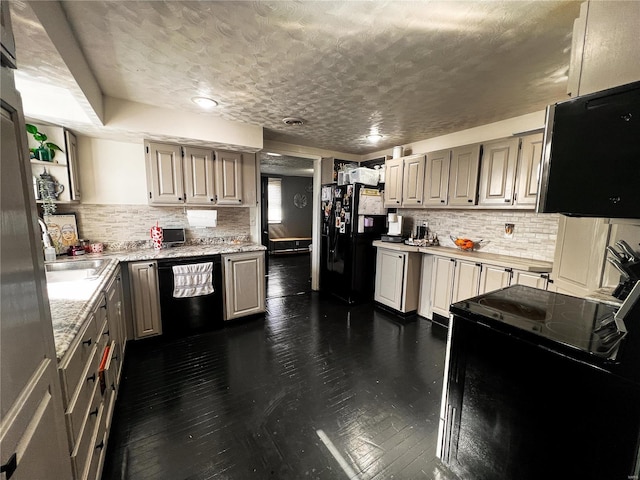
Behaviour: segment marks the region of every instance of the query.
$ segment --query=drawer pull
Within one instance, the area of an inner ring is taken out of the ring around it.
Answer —
[[[17,468],[17,454],[13,453],[11,457],[9,458],[8,462],[0,466],[0,473],[6,473],[6,479],[9,480],[13,475]]]
[[[109,333],[109,330],[106,330],[103,334],[103,335],[107,335],[108,337]]]
[[[104,447],[104,441],[103,439],[100,443],[95,446],[96,449],[102,450]]]
[[[118,356],[116,355],[114,355],[113,358],[115,361],[118,361]]]
[[[96,407],[95,410],[92,411],[88,414],[91,416],[95,416],[93,415],[97,416],[98,412],[98,407]]]
[[[90,346],[92,342],[92,340],[90,337],[89,339],[82,342],[83,346],[84,345]]]
[[[95,371],[91,376],[87,377],[86,381],[88,382],[90,380],[95,383],[96,377]]]
[[[111,386],[112,391],[115,391],[116,390],[115,383],[112,383]]]

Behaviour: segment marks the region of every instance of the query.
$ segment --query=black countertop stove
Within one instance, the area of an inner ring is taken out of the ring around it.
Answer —
[[[613,316],[618,307],[594,301],[556,293],[520,285],[516,285],[456,303],[451,308],[452,313],[463,316],[503,331],[508,334],[523,336],[534,342],[565,354],[592,360],[596,363],[615,363],[621,345],[626,334],[626,329],[619,330]]]

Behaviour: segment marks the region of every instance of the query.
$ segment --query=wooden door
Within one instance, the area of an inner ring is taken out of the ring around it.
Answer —
[[[456,266],[455,270],[451,303],[455,303],[478,295],[480,276],[482,268],[481,264],[467,261],[456,260]]]
[[[431,288],[431,308],[432,312],[447,317],[449,316],[449,307],[451,303],[455,265],[455,260],[451,258],[447,257],[434,256],[432,273]]]
[[[69,179],[70,189],[70,199],[77,201],[81,199],[78,158],[77,147],[77,137],[71,132],[65,129],[65,141],[67,152],[67,162]]]
[[[482,294],[509,286],[511,281],[512,269],[490,265],[482,265],[482,270],[480,277],[478,294]]]
[[[451,157],[451,149],[428,153],[426,157],[426,166],[424,196],[424,204],[431,206],[446,206],[448,202],[448,195],[449,177]]]
[[[147,169],[149,192],[149,204],[184,204],[184,191],[181,147],[174,145],[155,143],[147,143],[145,147],[147,154]]]
[[[192,147],[184,147],[184,157],[183,161],[184,171],[185,201],[190,204],[211,205],[215,203],[214,163],[212,150]]]
[[[402,206],[423,206],[423,192],[425,176],[425,167],[426,159],[425,155],[415,155],[404,159],[403,171]]]
[[[543,132],[522,137],[517,172],[516,190],[514,199],[517,206],[529,206],[533,209],[537,202],[539,177],[541,166],[543,146]]]
[[[401,312],[403,304],[402,300],[405,270],[405,263],[407,259],[407,254],[402,252],[382,248],[378,248],[376,266],[375,292],[374,299],[379,302]]]
[[[403,170],[403,161],[402,157],[397,159],[387,160],[385,164],[385,180],[384,203],[386,208],[393,208],[400,207],[402,202]]]
[[[484,144],[481,162],[480,184],[478,204],[484,206],[496,206],[500,207],[511,206],[514,202],[514,188],[519,146],[519,138],[508,138]]]
[[[544,274],[533,272],[522,271],[518,270],[514,270],[512,279],[511,284],[516,285],[524,285],[540,289],[545,290],[547,289],[548,281],[548,274]]]
[[[242,194],[242,154],[237,152],[216,151],[216,184],[217,204],[222,205],[242,205],[243,201]]]
[[[448,204],[452,206],[475,205],[478,186],[478,177],[480,154],[480,144],[457,147],[452,150],[452,154],[449,181]]]
[[[159,290],[157,266],[156,262],[145,261],[130,263],[129,268],[130,281],[131,287],[132,307],[135,332],[135,339],[162,334],[159,300]]]
[[[32,185],[25,127],[20,98],[14,86],[13,73],[3,65],[0,84],[2,101],[1,116],[1,174],[0,259],[0,386],[0,462],[5,478],[19,479],[54,478],[66,479],[71,477],[71,471],[64,415],[44,269],[44,262]],[[7,5],[3,2],[2,8],[5,13]]]
[[[225,285],[224,294],[224,319],[229,320],[263,312],[265,311],[265,284],[264,261],[264,251],[234,254],[222,256],[224,281]]]

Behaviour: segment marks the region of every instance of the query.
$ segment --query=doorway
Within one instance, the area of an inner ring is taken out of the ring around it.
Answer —
[[[267,249],[267,298],[279,297],[309,293],[311,289],[312,268],[311,268],[314,202],[314,159],[263,152],[259,154],[261,176],[261,242]]]

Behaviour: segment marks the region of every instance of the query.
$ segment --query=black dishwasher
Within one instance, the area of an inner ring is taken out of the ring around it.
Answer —
[[[163,336],[171,338],[176,338],[204,332],[219,328],[223,325],[222,268],[220,255],[159,260],[158,264],[161,316]],[[177,298],[173,297],[174,283],[173,266],[207,263],[213,262],[213,281],[214,293],[187,298]]]

